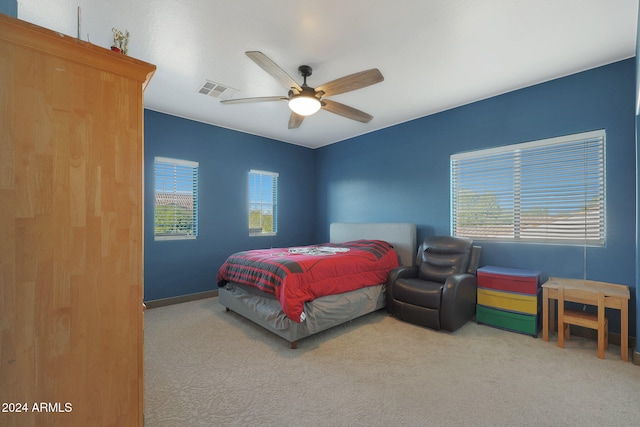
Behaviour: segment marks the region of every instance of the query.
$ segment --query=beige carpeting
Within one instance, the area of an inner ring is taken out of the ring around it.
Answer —
[[[610,345],[605,360],[597,359],[596,341],[579,338],[568,341],[565,349],[558,349],[554,334],[550,342],[469,322],[455,333],[439,332],[415,326],[390,317],[382,310],[320,334],[299,341],[297,350],[291,350],[287,342],[222,307],[214,297],[145,311],[145,425],[150,427],[171,426],[628,426],[640,425],[640,367],[619,359],[619,347]]]

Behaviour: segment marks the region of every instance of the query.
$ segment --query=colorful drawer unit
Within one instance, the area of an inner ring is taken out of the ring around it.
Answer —
[[[540,323],[540,272],[528,270],[524,270],[490,266],[485,266],[477,270],[478,284],[476,319],[477,323],[535,336],[538,334]]]

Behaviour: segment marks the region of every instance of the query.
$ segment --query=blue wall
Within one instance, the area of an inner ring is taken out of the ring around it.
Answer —
[[[431,234],[450,234],[449,157],[453,153],[547,138],[606,128],[607,231],[607,247],[587,249],[587,279],[627,284],[635,289],[635,221],[635,116],[634,112],[636,67],[634,60],[630,59],[446,111],[318,149],[316,154],[318,210],[316,228],[316,240],[326,240],[328,224],[336,221],[409,222],[417,224],[420,240]],[[481,264],[538,270],[549,276],[583,278],[585,248],[559,245],[479,243],[484,247]],[[612,312],[611,329],[619,331],[619,321]],[[630,318],[635,319],[635,306],[631,303]]]
[[[145,110],[145,231],[145,301],[153,300],[217,289],[215,281],[216,272],[230,253],[247,249],[302,245],[313,241],[315,220],[315,167],[314,150]],[[199,162],[199,235],[196,240],[154,241],[154,192],[153,161],[155,156],[175,158]],[[248,237],[248,173],[250,169],[279,172],[279,233],[273,237]]]
[[[0,13],[14,17],[17,17],[17,0],[0,0]]]
[[[640,284],[640,251],[637,250],[640,243],[640,172],[637,167],[640,163],[640,111],[637,104],[640,103],[640,63],[639,59],[640,49],[640,31],[637,30],[636,51],[636,60],[635,64],[636,70],[636,106],[635,110],[636,116],[636,216],[636,281],[636,290]],[[636,340],[636,345],[634,357],[634,363],[640,364],[640,340]],[[635,302],[637,310],[640,311],[640,293],[636,292],[636,297]],[[636,316],[636,330],[640,330],[640,317]],[[640,28],[640,9],[638,12],[638,23],[637,28]]]

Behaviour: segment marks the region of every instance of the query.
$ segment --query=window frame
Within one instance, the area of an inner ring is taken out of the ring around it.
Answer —
[[[199,232],[199,195],[198,191],[199,183],[199,162],[165,157],[156,156],[154,159],[154,241],[183,240],[192,240],[197,239]],[[174,232],[158,234],[158,206],[180,206],[186,203],[188,212],[188,206],[191,205],[191,219],[188,228],[193,232],[180,232],[176,229],[178,218],[174,216]],[[168,165],[166,167],[174,169],[172,177],[171,173],[159,174],[158,165],[160,164]],[[172,188],[162,189],[166,191],[159,191],[159,178],[164,177]],[[158,202],[159,193],[164,194],[170,203],[161,205]],[[178,191],[178,185],[191,185],[190,191]],[[178,173],[178,168],[187,168],[183,173],[185,177],[180,177]],[[187,195],[191,194],[191,203],[187,200],[179,200],[185,198],[178,196]],[[191,179],[186,177],[190,167]]]
[[[250,237],[257,236],[276,236],[278,232],[278,183],[279,173],[261,170],[250,169],[248,173],[248,217],[247,224]],[[252,194],[253,187],[252,175],[258,176],[261,182],[259,185],[262,187],[262,178],[268,177],[271,181],[271,202],[265,201],[264,198],[270,195],[265,193],[261,190],[259,192],[259,200],[252,200],[252,196],[258,196]],[[263,220],[266,216],[264,210],[264,206],[270,206],[272,227],[272,231],[263,231]],[[253,208],[257,204],[261,205],[258,210],[261,225],[260,229],[251,227]]]
[[[593,131],[534,141],[454,154],[450,155],[450,231],[453,236],[466,236],[481,241],[553,244],[605,247],[606,243],[606,130]],[[475,208],[461,209],[460,204],[464,196],[471,200],[474,196],[478,205],[492,206],[484,210]],[[465,220],[461,217],[465,214],[486,218],[467,225],[466,233],[459,224]],[[555,155],[567,156],[563,163],[554,165]],[[512,196],[508,191],[509,187],[505,183],[512,179]],[[509,226],[513,235],[509,236],[506,219],[512,221]],[[513,176],[509,178],[509,167],[512,167]],[[565,175],[569,169],[574,175]],[[460,168],[466,168],[463,174]]]

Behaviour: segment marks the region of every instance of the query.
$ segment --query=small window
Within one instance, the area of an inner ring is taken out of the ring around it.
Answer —
[[[277,211],[278,173],[269,172],[254,170],[250,170],[249,175],[249,236],[272,235],[276,235],[278,230]]]
[[[155,194],[155,240],[195,239],[198,234],[198,162],[158,157],[154,158]]]
[[[572,244],[605,246],[605,132],[602,130],[562,137],[451,155],[451,227],[453,236],[464,236],[479,240]]]

